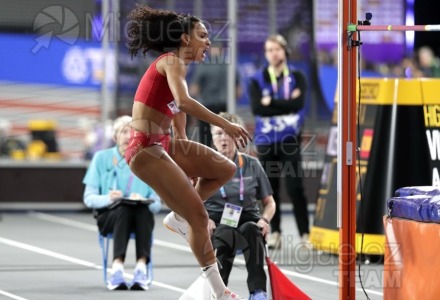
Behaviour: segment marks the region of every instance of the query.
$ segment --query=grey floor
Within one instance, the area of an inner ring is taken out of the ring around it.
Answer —
[[[34,300],[103,299],[141,299],[176,300],[195,281],[200,271],[185,241],[180,237],[166,230],[162,225],[163,214],[156,215],[155,239],[153,249],[154,271],[154,282],[149,291],[108,291],[105,287],[102,275],[101,253],[99,247],[95,222],[90,213],[71,213],[21,212],[19,213],[2,213],[0,224],[0,299]],[[283,214],[284,241],[282,250],[270,254],[291,281],[313,299],[338,299],[338,262],[336,256],[301,250],[297,250],[298,238],[293,218],[290,214]],[[370,299],[383,299],[382,280],[383,265],[379,262],[368,265],[362,265],[363,284]],[[247,298],[246,278],[247,274],[243,264],[243,256],[236,258],[237,265],[232,271],[229,288]],[[126,278],[130,280],[134,264],[134,248],[132,240],[129,245],[126,269]],[[369,299],[360,288],[359,279],[356,278],[357,286],[356,299]]]

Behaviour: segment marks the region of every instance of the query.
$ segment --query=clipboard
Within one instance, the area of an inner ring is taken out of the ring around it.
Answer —
[[[113,209],[120,205],[124,204],[125,205],[146,205],[154,202],[154,200],[152,199],[136,199],[126,198],[122,197],[124,198],[120,198],[114,201],[108,206],[106,207],[109,209]]]

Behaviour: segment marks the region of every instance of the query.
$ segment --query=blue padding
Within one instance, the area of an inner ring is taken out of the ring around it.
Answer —
[[[440,189],[439,187],[429,186],[412,186],[408,187],[404,187],[400,188],[395,191],[395,196],[398,197],[402,197],[416,195],[432,195],[430,196],[440,195]]]
[[[418,196],[399,197],[395,197],[390,199],[389,201],[390,215],[394,217],[398,217],[418,221],[423,221],[422,212],[422,205],[421,205],[424,201],[428,201],[432,198],[428,196],[424,196],[416,195]]]
[[[413,196],[399,197],[393,197],[388,200],[388,212],[391,217],[396,217],[422,222],[429,222],[440,223],[440,196],[422,195],[411,195]]]
[[[429,213],[431,221],[432,222],[436,223],[440,223],[440,196],[436,196],[432,198],[429,204]]]

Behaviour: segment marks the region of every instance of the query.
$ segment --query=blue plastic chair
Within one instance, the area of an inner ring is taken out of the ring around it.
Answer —
[[[101,235],[103,234],[98,233],[99,242],[102,253],[102,257],[103,275],[104,283],[107,284],[107,277],[108,257],[108,253],[110,242],[110,241],[113,237],[111,233],[110,233],[105,236]],[[152,284],[153,278],[153,268],[151,256],[151,252],[150,255],[150,260],[148,264],[147,262],[147,275],[148,285]],[[135,239],[135,234],[131,232],[130,239]]]

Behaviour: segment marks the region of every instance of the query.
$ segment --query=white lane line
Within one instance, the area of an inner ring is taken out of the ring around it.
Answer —
[[[97,227],[96,225],[92,225],[81,222],[76,221],[44,213],[36,212],[30,212],[29,215],[38,219],[68,226],[87,230],[89,231],[98,232]]]
[[[41,254],[55,258],[91,268],[101,269],[103,268],[99,265],[83,260],[72,257],[58,253],[48,250],[27,244],[8,239],[1,237],[0,238],[0,243],[1,243],[26,250]]]
[[[102,266],[94,263],[72,257],[41,248],[27,244],[8,239],[0,237],[0,243],[30,251],[62,260],[66,261],[91,268],[102,270]],[[159,282],[153,280],[152,284],[158,286],[182,293],[186,290],[169,285]],[[131,279],[133,279],[133,275],[131,274],[124,273],[124,277]]]
[[[96,226],[89,225],[82,222],[72,220],[64,218],[43,213],[32,213],[36,218],[61,224],[93,231],[97,232]],[[280,268],[283,273],[290,276],[334,286],[338,286],[338,282],[324,279],[317,277],[296,272],[283,269]],[[192,252],[189,246],[184,246],[173,243],[155,239],[154,240],[153,244],[190,253]],[[376,290],[364,289],[368,293],[383,296],[383,292],[375,291]],[[234,262],[245,265],[245,261],[242,259],[236,258]],[[358,291],[364,292],[361,288],[356,288],[357,292]]]
[[[92,225],[81,222],[68,219],[62,217],[54,216],[49,214],[37,212],[33,212],[28,214],[34,218],[46,221],[73,227],[90,231],[98,232],[96,225]],[[180,245],[173,243],[160,240],[154,239],[153,244],[178,250],[190,253],[192,252],[189,246]]]
[[[33,212],[28,215],[37,219],[38,219],[55,223],[64,225],[95,232],[98,232],[96,225],[92,225],[81,222],[68,219],[44,213],[37,212]],[[189,246],[185,246],[160,240],[154,239],[153,244],[178,250],[187,252],[192,254],[192,252]]]
[[[0,290],[0,295],[3,295],[12,299],[19,300],[26,300],[28,299],[12,294],[2,290]]]
[[[182,251],[185,252],[192,253],[192,251],[190,247],[188,246],[179,245],[177,244],[165,241],[154,239],[153,242],[154,245],[158,245],[160,246],[169,248]]]

